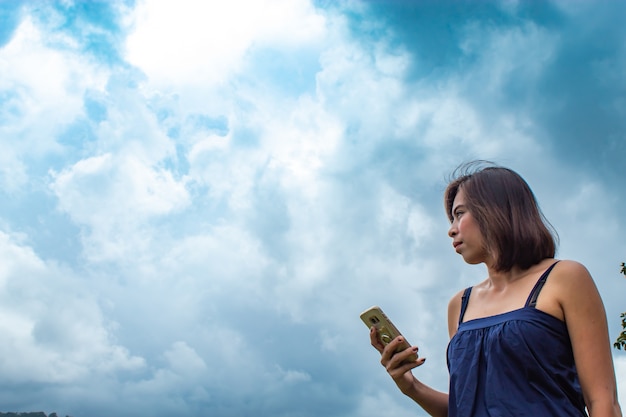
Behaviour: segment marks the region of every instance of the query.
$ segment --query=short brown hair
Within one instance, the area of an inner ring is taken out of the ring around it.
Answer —
[[[453,218],[451,212],[454,200],[460,188],[464,191],[466,207],[476,220],[485,241],[486,247],[496,258],[495,270],[507,271],[517,266],[524,270],[546,258],[554,258],[558,239],[558,235],[541,211],[532,190],[523,178],[511,169],[505,168],[486,161],[474,161],[460,166],[454,171],[444,194],[444,201],[447,214],[452,222]]]

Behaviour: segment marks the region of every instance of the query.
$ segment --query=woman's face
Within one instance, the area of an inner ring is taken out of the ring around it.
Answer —
[[[487,260],[487,252],[485,248],[484,240],[478,224],[473,216],[468,210],[465,204],[465,195],[462,187],[459,187],[453,203],[451,215],[453,219],[448,234],[453,240],[453,246],[456,252],[460,254],[468,264],[478,264]]]

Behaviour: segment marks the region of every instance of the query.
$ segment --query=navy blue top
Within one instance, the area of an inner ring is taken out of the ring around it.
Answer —
[[[565,323],[553,316],[535,308],[537,297],[555,263],[544,272],[531,292],[523,308],[497,315],[462,322],[472,288],[466,289],[463,298],[457,333],[452,338],[448,346],[447,356],[450,375],[449,402],[449,417],[548,417],[574,417],[587,416],[583,397],[575,365],[570,339]]]

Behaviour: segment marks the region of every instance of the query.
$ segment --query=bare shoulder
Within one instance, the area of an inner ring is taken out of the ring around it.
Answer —
[[[600,295],[592,278],[586,267],[576,261],[562,261],[554,267],[554,283],[558,285],[560,301],[570,339],[580,383],[589,410],[605,410],[599,412],[603,415],[622,416],[617,399],[614,365],[612,359],[606,313]],[[599,413],[590,411],[591,416]]]
[[[537,308],[563,321],[567,321],[568,317],[584,308],[584,306],[590,303],[601,306],[601,301],[595,284],[589,272],[585,266],[578,262],[570,260],[560,260],[549,274],[546,284],[541,292],[537,301]]]
[[[458,315],[460,312],[461,305],[462,301],[462,297],[464,293],[465,290],[462,290],[458,292],[450,299],[448,306],[448,312],[451,313],[457,313],[457,317],[456,317],[458,320]]]
[[[463,294],[465,290],[461,290],[452,297],[449,302],[448,307],[448,327],[450,339],[456,333],[458,326],[458,321],[461,309],[462,299]]]
[[[555,267],[555,271],[558,270],[568,273],[576,275],[581,274],[589,276],[589,272],[585,266],[581,263],[573,260],[560,260]]]
[[[566,291],[574,290],[579,291],[583,291],[589,288],[595,288],[595,284],[591,275],[586,267],[582,264],[576,261],[570,260],[561,260],[554,268],[549,279],[552,285],[557,285],[561,290]]]
[[[553,293],[558,299],[566,319],[570,315],[579,313],[588,314],[602,314],[604,309],[602,301],[594,280],[586,267],[578,262],[570,260],[563,260],[556,265],[549,279],[553,289]]]

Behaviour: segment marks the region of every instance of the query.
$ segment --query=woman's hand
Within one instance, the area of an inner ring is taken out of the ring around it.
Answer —
[[[418,350],[418,346],[412,346],[399,352],[395,352],[404,341],[402,336],[397,337],[385,346],[379,339],[377,333],[376,328],[372,326],[370,329],[370,338],[372,346],[381,353],[381,363],[399,388],[405,395],[409,395],[414,388],[415,379],[412,374],[411,370],[421,365],[425,362],[425,358],[419,358],[413,362],[408,358],[412,355],[417,354]]]

